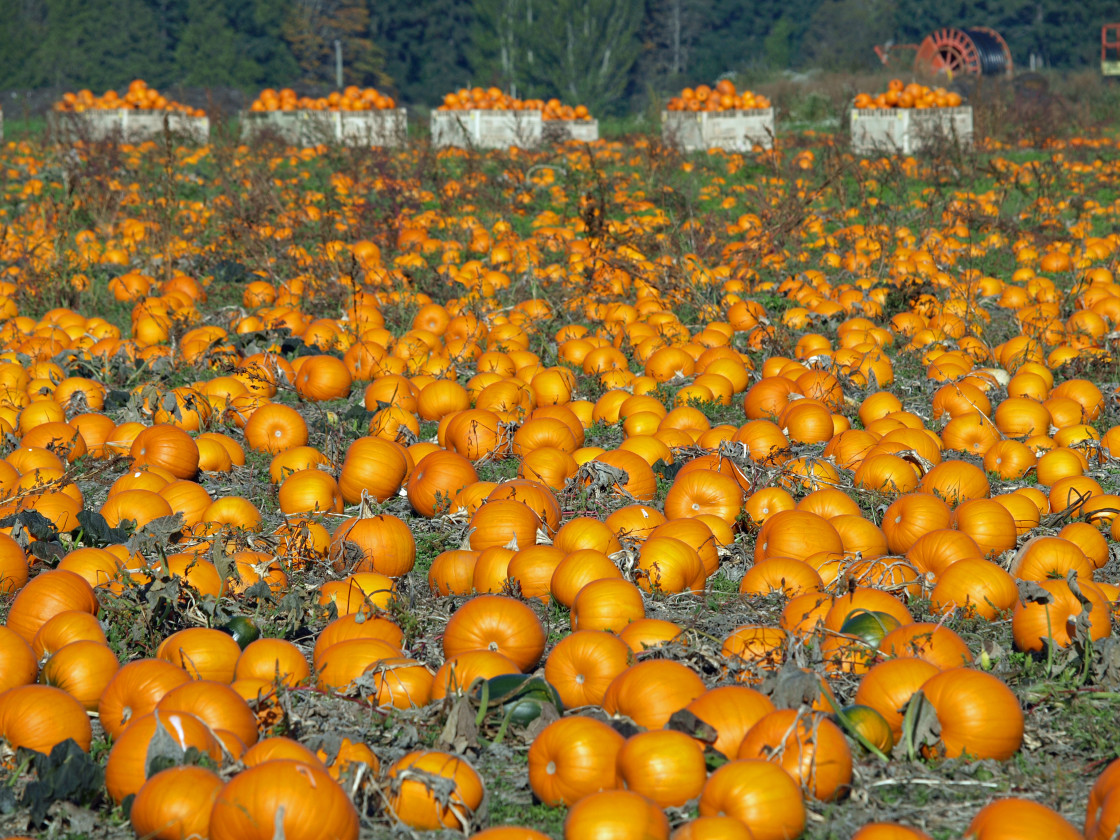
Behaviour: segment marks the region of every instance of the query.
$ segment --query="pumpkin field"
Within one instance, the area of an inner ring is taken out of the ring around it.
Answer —
[[[298,147],[216,131],[206,146],[169,134],[152,141],[61,144],[31,133],[0,145],[0,833],[11,837],[284,840],[469,836],[494,840],[889,840],[1114,838],[1120,830],[1120,282],[1120,140],[1088,128],[1026,143],[979,138],[972,150],[944,142],[919,156],[851,154],[845,132],[783,131],[768,152],[684,154],[650,134],[490,151],[435,147],[415,134],[403,148]],[[954,106],[947,95],[898,85],[891,102]]]

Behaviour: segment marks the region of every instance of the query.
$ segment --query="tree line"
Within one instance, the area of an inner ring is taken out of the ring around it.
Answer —
[[[253,93],[263,87],[291,86],[311,93],[328,89],[335,83],[336,42],[342,52],[344,84],[380,87],[409,104],[436,105],[444,94],[465,86],[496,86],[522,97],[558,98],[570,104],[585,103],[596,113],[623,112],[652,97],[665,97],[687,84],[710,83],[721,77],[789,69],[871,70],[877,66],[873,44],[915,42],[941,26],[987,26],[1002,33],[1019,65],[1033,54],[1047,67],[1079,69],[1097,61],[1101,24],[1120,19],[1120,10],[1104,0],[957,0],[935,4],[919,0],[0,0],[0,89],[52,87],[122,90],[132,78],[143,78],[154,86],[234,87]]]

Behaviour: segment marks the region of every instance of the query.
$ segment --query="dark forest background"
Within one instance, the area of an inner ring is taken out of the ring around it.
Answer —
[[[558,97],[570,103],[584,102],[596,113],[618,113],[689,84],[780,70],[871,70],[880,65],[872,50],[874,44],[914,42],[941,26],[989,26],[1005,36],[1016,64],[1026,65],[1032,53],[1044,67],[1077,69],[1098,61],[1101,24],[1120,19],[1120,5],[1098,0],[737,0],[0,0],[0,89],[59,88],[121,91],[133,77],[159,87],[237,88],[252,94],[263,87],[291,86],[305,92],[325,91],[335,80],[335,40],[342,45],[345,84],[378,86],[408,104],[436,105],[446,92],[468,85],[497,86],[521,96]]]

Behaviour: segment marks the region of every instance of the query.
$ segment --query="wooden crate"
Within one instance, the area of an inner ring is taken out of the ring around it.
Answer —
[[[543,141],[543,120],[540,110],[480,110],[476,109],[467,111],[434,110],[431,114],[431,135],[433,145],[437,147],[455,146],[488,149],[507,148],[511,146],[526,148],[535,147]]]
[[[266,134],[274,134],[290,145],[310,146],[322,143],[361,147],[400,147],[407,143],[407,113],[404,108],[372,111],[318,111],[304,110],[261,112],[246,112],[241,115],[241,139],[245,141]]]
[[[852,151],[857,154],[899,154],[908,155],[920,152],[939,144],[954,143],[967,148],[973,145],[973,110],[969,105],[955,108],[902,109],[852,109],[850,119]]]
[[[543,142],[565,142],[569,141],[588,142],[596,142],[599,138],[599,125],[597,120],[590,119],[588,120],[543,120],[542,136]]]
[[[701,151],[716,149],[732,152],[744,152],[772,148],[775,132],[774,112],[772,108],[762,109],[719,111],[715,112],[667,111],[662,112],[662,135],[664,142],[677,146],[686,152]]]
[[[174,137],[194,143],[205,143],[209,141],[210,122],[208,117],[194,117],[175,111],[153,111],[126,109],[97,109],[81,112],[62,112],[52,111],[48,116],[48,124],[55,138],[64,142],[87,141],[93,142],[110,141],[134,143],[160,138],[168,131]]]

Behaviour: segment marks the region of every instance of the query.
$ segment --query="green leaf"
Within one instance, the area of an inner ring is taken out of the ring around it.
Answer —
[[[81,805],[91,804],[99,797],[104,780],[104,770],[72,739],[67,739],[54,747],[49,755],[21,749],[19,759],[21,763],[28,760],[36,778],[26,786],[19,804],[29,809],[31,822],[36,825],[42,825],[51,805],[56,801],[66,801]]]

